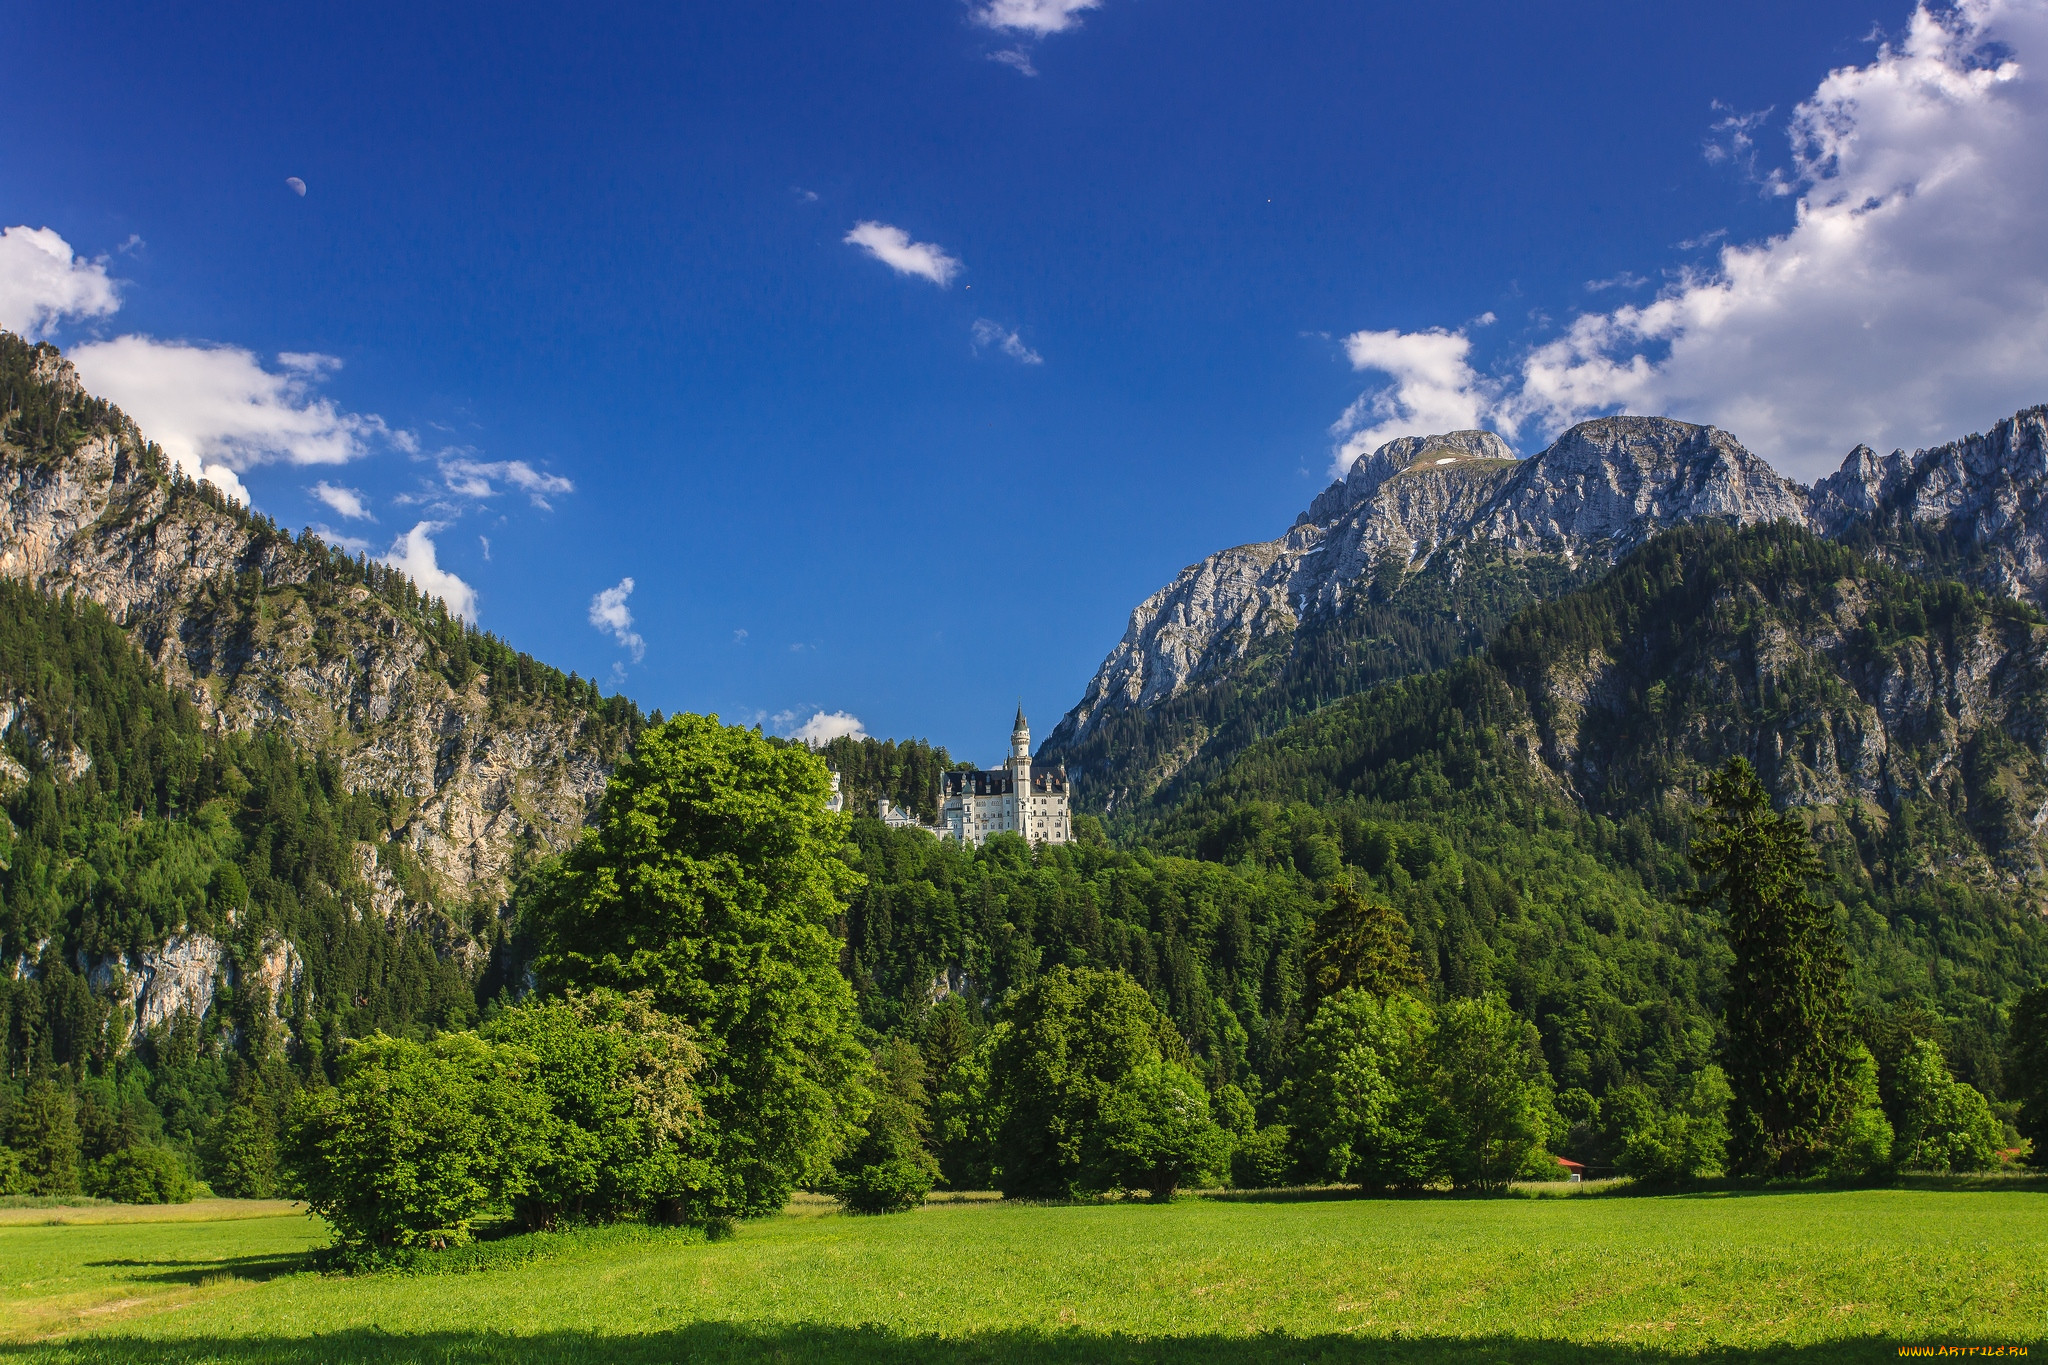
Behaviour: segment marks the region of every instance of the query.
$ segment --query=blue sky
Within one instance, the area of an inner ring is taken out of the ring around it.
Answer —
[[[1791,474],[1814,478],[1858,440],[1914,446],[2048,399],[2043,103],[2027,57],[2048,63],[2042,0],[1976,0],[1932,16],[1891,1],[1247,6],[1202,0],[914,0],[856,6],[765,1],[735,6],[213,6],[203,18],[135,4],[17,7],[0,61],[11,116],[0,159],[0,322],[57,340],[158,438],[289,526],[319,525],[420,570],[513,644],[668,710],[709,710],[788,731],[822,711],[993,762],[1020,694],[1042,735],[1077,697],[1135,603],[1206,552],[1280,532],[1346,457],[1396,433],[1485,424],[1532,453],[1567,420],[1605,410],[1662,411],[1724,425]]]

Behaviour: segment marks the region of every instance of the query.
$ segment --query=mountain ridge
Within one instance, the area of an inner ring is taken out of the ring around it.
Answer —
[[[1134,607],[1125,633],[1039,751],[1043,760],[1066,762],[1081,803],[1111,813],[1163,795],[1190,772],[1212,771],[1256,732],[1386,678],[1446,663],[1442,647],[1373,666],[1328,669],[1319,687],[1288,686],[1285,676],[1301,654],[1331,647],[1354,656],[1389,637],[1358,628],[1362,601],[1380,602],[1402,627],[1457,638],[1456,652],[1470,652],[1515,609],[1584,582],[1664,528],[1705,518],[1745,525],[1781,520],[1837,538],[1853,535],[1911,557],[1910,532],[1938,528],[1948,536],[1942,566],[1984,587],[2038,602],[2048,599],[2048,408],[2036,406],[1975,435],[1915,453],[1881,457],[1859,446],[1836,473],[1810,489],[1790,481],[1720,428],[1655,417],[1602,417],[1574,426],[1538,454],[1519,461],[1489,432],[1403,438],[1360,458],[1278,538],[1216,551]],[[1520,565],[1523,582],[1487,603],[1457,583],[1465,570],[1457,560]],[[1449,583],[1428,583],[1447,556]],[[1098,733],[1113,722],[1113,743]],[[1467,625],[1476,607],[1487,619]]]

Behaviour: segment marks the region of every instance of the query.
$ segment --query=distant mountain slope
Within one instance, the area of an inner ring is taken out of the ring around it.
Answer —
[[[1317,707],[1392,677],[1437,668],[1477,647],[1517,609],[1584,584],[1661,529],[1701,519],[1749,525],[1781,520],[1843,538],[1894,560],[1966,575],[1983,586],[2040,600],[2048,588],[2048,479],[2042,448],[2048,411],[2037,407],[1999,424],[1991,434],[1882,460],[1859,448],[1840,472],[1812,491],[1783,478],[1724,431],[1660,418],[1620,417],[1583,422],[1535,457],[1519,462],[1490,432],[1403,439],[1359,459],[1346,479],[1328,488],[1279,540],[1218,552],[1135,608],[1125,635],[1040,752],[1067,764],[1083,805],[1122,812],[1211,776],[1246,744]]]
[[[1714,523],[1666,531],[1595,585],[1522,612],[1483,652],[1431,675],[1411,677],[1333,704],[1246,747],[1215,780],[1140,818],[1148,846],[1230,860],[1247,811],[1299,803],[1321,812],[1425,822],[1459,844],[1467,827],[1575,828],[1604,867],[1633,872],[1663,897],[1676,898],[1691,884],[1682,855],[1702,778],[1733,754],[1750,758],[1778,798],[1808,815],[1848,908],[1859,990],[1867,1001],[1925,999],[1976,1039],[1979,1073],[1994,1078],[2002,1007],[2048,970],[2048,624],[2032,606],[1890,567],[1783,522],[1738,531]]]
[[[162,455],[117,409],[87,394],[57,350],[0,333],[0,572],[50,593],[74,592],[105,607],[166,678],[215,724],[235,731],[274,730],[310,751],[333,754],[352,789],[378,793],[390,802],[395,834],[414,850],[448,898],[503,903],[524,852],[559,847],[572,837],[642,720],[636,706],[540,664],[454,619],[396,572],[340,554],[313,537],[297,538],[171,470]]]

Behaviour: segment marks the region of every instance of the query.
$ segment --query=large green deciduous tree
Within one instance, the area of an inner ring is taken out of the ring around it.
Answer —
[[[1730,1148],[1731,1168],[1738,1174],[1797,1174],[1815,1169],[1825,1161],[1831,1140],[1853,1112],[1851,1037],[1845,944],[1832,907],[1815,899],[1807,888],[1825,874],[1802,821],[1790,813],[1777,813],[1752,767],[1738,756],[1712,777],[1689,857],[1701,881],[1700,903],[1721,905],[1733,958],[1725,991],[1727,1076],[1732,1090]]]
[[[1017,996],[1006,1029],[999,1032],[991,1061],[989,1093],[1001,1121],[995,1144],[995,1178],[1007,1197],[1057,1198],[1118,1187],[1153,1188],[1160,1176],[1139,1173],[1144,1151],[1159,1155],[1184,1136],[1179,1075],[1139,1076],[1165,1063],[1184,1076],[1185,1043],[1143,989],[1123,972],[1058,967],[1040,976]],[[1138,1112],[1154,1101],[1157,1112]],[[1200,1121],[1208,1124],[1205,1100]]]
[[[1431,1047],[1436,1092],[1445,1111],[1445,1165],[1455,1185],[1490,1191],[1501,1191],[1540,1156],[1556,1121],[1551,1084],[1535,1026],[1512,1010],[1504,997],[1493,995],[1482,998],[1451,1000],[1439,1009]]]
[[[822,1177],[868,1107],[866,1052],[853,1040],[854,996],[838,968],[839,945],[828,926],[860,879],[839,857],[848,822],[827,810],[829,773],[808,751],[711,718],[684,714],[641,734],[635,753],[612,777],[595,819],[571,851],[537,872],[523,898],[522,919],[535,944],[535,971],[549,987],[650,992],[657,1008],[688,1025],[704,1052],[705,1070],[698,1091],[705,1113],[697,1149],[708,1161],[705,1184],[680,1215],[693,1221],[778,1211],[799,1184]]]
[[[1997,1164],[2002,1131],[1980,1091],[1952,1077],[1938,1048],[1928,1039],[1914,1041],[1899,1065],[1898,1086],[1901,1113],[1892,1157],[1898,1167],[1945,1172],[1989,1169]]]
[[[1304,1173],[1319,1181],[1353,1181],[1371,1188],[1420,1188],[1445,1175],[1446,1116],[1433,1087],[1430,1064],[1434,1017],[1428,1005],[1404,994],[1383,998],[1356,988],[1340,991],[1325,1001],[1305,1030],[1295,1058],[1296,1079],[1290,1123]]]

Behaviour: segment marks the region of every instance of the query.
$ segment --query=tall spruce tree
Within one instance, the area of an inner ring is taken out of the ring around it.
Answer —
[[[1790,813],[1776,812],[1754,769],[1737,756],[1711,778],[1689,859],[1701,880],[1697,901],[1722,908],[1733,959],[1725,995],[1726,1069],[1734,1097],[1730,1112],[1730,1166],[1739,1175],[1797,1174],[1816,1169],[1852,1107],[1853,1061],[1845,944],[1832,907],[1813,898],[1808,885],[1826,875],[1802,822]]]
[[[1380,998],[1420,986],[1424,978],[1415,963],[1409,926],[1399,910],[1382,897],[1362,895],[1347,882],[1339,881],[1333,888],[1328,903],[1316,920],[1313,940],[1303,964],[1311,1016],[1322,1001],[1347,988],[1357,988]]]

